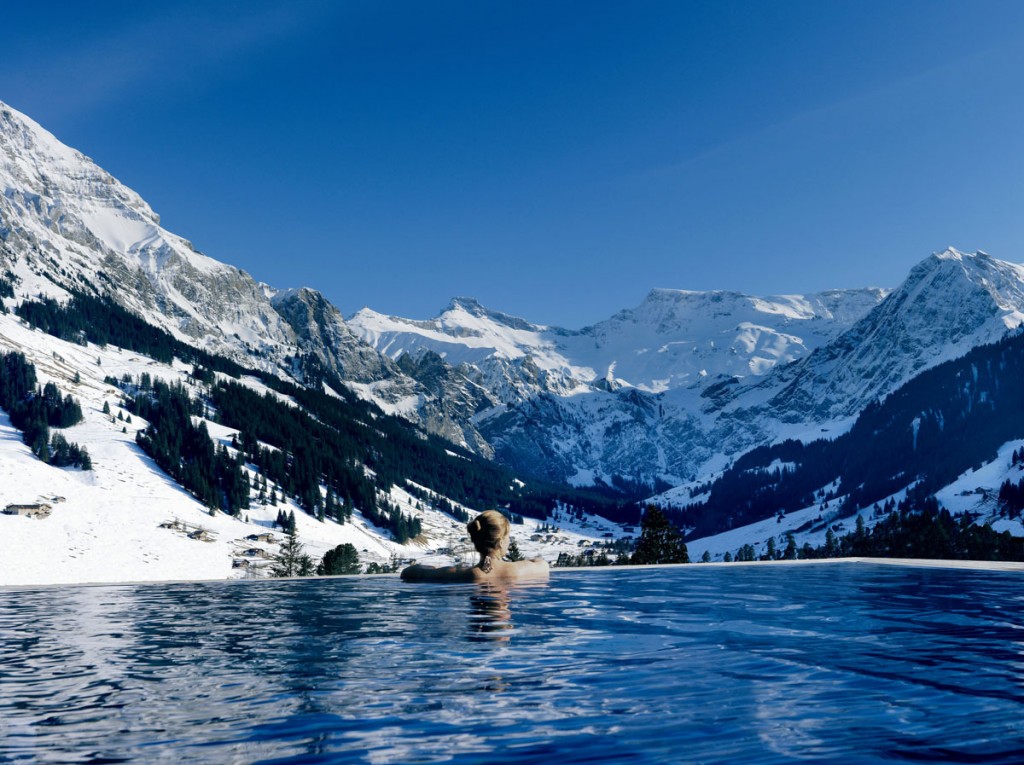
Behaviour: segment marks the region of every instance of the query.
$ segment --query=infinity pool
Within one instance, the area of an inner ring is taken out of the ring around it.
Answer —
[[[1024,591],[1020,574],[845,564],[807,566],[724,566],[558,572],[547,585],[487,591],[472,585],[412,585],[388,578],[46,588],[0,591],[0,762],[390,763],[734,763],[926,761],[1024,762]]]

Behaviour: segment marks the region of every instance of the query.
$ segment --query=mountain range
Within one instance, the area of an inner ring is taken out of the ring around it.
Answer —
[[[426,358],[446,367],[448,384],[454,376],[481,393],[469,422],[493,448],[497,459],[523,472],[581,484],[627,479],[634,483],[676,485],[705,477],[748,448],[789,437],[842,432],[868,403],[885,396],[922,371],[1000,337],[1024,319],[1024,269],[980,253],[969,255],[950,249],[922,260],[898,289],[839,290],[807,296],[754,297],[735,293],[655,289],[640,306],[578,331],[536,325],[486,309],[471,300],[457,299],[434,320],[420,321],[384,316],[364,308],[348,321],[356,335],[415,375]]]
[[[76,297],[107,300],[177,341],[247,369],[334,395],[357,395],[385,416],[395,416],[528,480],[613,491],[631,499],[660,492],[661,502],[678,503],[750,450],[793,439],[839,438],[853,427],[859,415],[927,371],[998,340],[1024,322],[1024,268],[986,255],[948,249],[921,260],[899,287],[834,290],[810,295],[752,296],[739,293],[654,289],[640,305],[580,330],[539,325],[483,306],[471,298],[456,298],[433,319],[408,319],[363,309],[347,318],[314,288],[283,289],[257,282],[246,272],[197,252],[189,241],[161,227],[159,218],[141,197],[27,117],[0,102],[0,272],[10,308],[52,299],[62,305]],[[32,338],[8,328],[1,342],[15,351]]]

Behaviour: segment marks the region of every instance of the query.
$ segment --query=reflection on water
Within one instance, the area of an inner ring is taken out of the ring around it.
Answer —
[[[505,642],[511,639],[512,621],[510,585],[503,583],[486,583],[473,587],[474,591],[469,597],[468,639],[472,641],[490,641]],[[546,587],[548,583],[544,582],[534,586]],[[529,585],[518,585],[524,587]]]
[[[575,763],[977,761],[1024,762],[1024,601],[1017,574],[840,565],[795,568],[701,568],[558,573],[551,582],[529,586],[411,585],[387,578],[57,588],[0,591],[0,762],[154,762]]]

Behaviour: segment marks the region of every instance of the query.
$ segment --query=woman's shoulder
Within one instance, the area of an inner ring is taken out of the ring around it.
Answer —
[[[502,569],[502,578],[509,580],[529,580],[545,579],[549,578],[549,566],[547,562],[540,558],[511,562]]]
[[[550,567],[548,562],[540,557],[526,560],[520,562],[525,571],[535,572],[541,575],[541,572],[546,579],[550,572]]]

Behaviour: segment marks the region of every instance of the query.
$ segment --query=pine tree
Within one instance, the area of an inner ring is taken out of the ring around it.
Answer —
[[[798,550],[795,538],[792,532],[787,532],[786,537],[787,543],[782,557],[787,560],[796,560],[798,557]]]
[[[661,509],[654,505],[649,505],[641,522],[641,534],[631,560],[632,564],[643,565],[670,563],[690,563],[686,546],[678,529],[669,522]]]
[[[350,543],[344,543],[327,552],[324,556],[316,571],[317,575],[326,576],[347,575],[360,573],[361,568],[357,549]]]
[[[826,538],[824,552],[825,557],[837,557],[839,553],[839,548],[835,533],[830,526],[826,533]]]
[[[523,560],[525,556],[521,552],[515,539],[511,539],[509,545],[506,556],[506,559],[513,562]]]
[[[304,547],[292,529],[282,544],[278,553],[274,558],[270,568],[271,575],[275,577],[284,577],[307,576],[312,575],[314,566],[311,558],[304,551]]]

